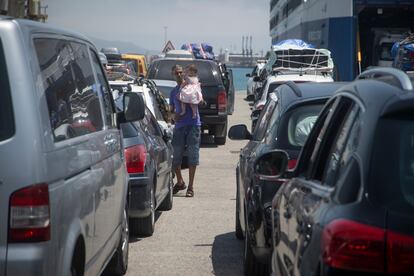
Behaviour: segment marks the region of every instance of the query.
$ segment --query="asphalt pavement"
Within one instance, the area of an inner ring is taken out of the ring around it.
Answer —
[[[143,238],[137,238],[130,241],[128,276],[143,275],[204,275],[235,276],[243,274],[243,266],[242,259],[244,247],[244,243],[235,238],[235,197],[236,193],[235,174],[235,169],[240,150],[248,141],[233,141],[228,138],[226,144],[222,146],[206,143],[202,145],[200,153],[200,165],[197,169],[194,187],[194,198],[185,198],[185,191],[181,191],[174,197],[173,210],[165,212],[157,212],[157,218],[154,236]],[[250,111],[248,103],[244,101],[245,91],[236,92],[235,113],[229,117],[229,126],[242,123],[250,127],[249,117]],[[183,170],[184,179],[188,184],[188,170]]]

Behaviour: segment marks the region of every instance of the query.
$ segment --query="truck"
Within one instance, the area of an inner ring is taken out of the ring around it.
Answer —
[[[199,106],[199,112],[200,116],[202,133],[214,136],[214,142],[218,145],[224,145],[226,142],[227,132],[228,116],[233,112],[234,96],[230,95],[234,92],[234,88],[230,89],[229,83],[224,83],[222,67],[214,61],[210,60],[187,58],[169,58],[168,57],[155,60],[150,64],[147,76],[147,78],[155,81],[155,83],[162,81],[175,81],[170,69],[175,65],[180,65],[184,68],[191,64],[195,65],[198,70],[198,75],[200,80],[204,104]]]

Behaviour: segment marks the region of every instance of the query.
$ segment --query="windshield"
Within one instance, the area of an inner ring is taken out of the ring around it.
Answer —
[[[1,39],[0,42],[0,99],[1,97],[0,104],[0,142],[9,138],[14,134],[15,130],[13,114],[12,103],[11,98],[10,87],[8,78],[8,74]]]
[[[209,62],[197,60],[158,60],[153,66],[157,67],[158,70],[150,70],[148,74],[148,79],[152,79],[169,80],[176,81],[172,73],[172,67],[175,65],[180,65],[185,68],[188,64],[193,64],[197,67],[198,71],[198,75],[201,83],[204,84],[217,84],[220,78],[218,78],[218,68],[213,64]]]
[[[391,49],[393,45],[393,43],[382,43],[380,49],[380,59],[383,60],[392,61],[393,59],[393,57],[391,55]]]
[[[407,115],[401,114],[401,115],[380,119],[375,135],[375,139],[371,161],[369,188],[370,192],[373,196],[374,200],[382,206],[386,206],[388,209],[402,211],[411,211],[414,206],[414,114]]]

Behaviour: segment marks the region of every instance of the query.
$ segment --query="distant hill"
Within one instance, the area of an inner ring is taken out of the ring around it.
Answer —
[[[112,41],[100,39],[93,37],[89,37],[93,42],[96,46],[98,50],[101,50],[101,48],[108,47],[114,47],[118,48],[121,53],[137,53],[146,55],[146,56],[159,54],[161,52],[159,51],[158,51],[146,49],[135,44],[131,42],[119,41]]]

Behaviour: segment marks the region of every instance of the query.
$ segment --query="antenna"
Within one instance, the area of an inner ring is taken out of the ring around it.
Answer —
[[[252,37],[250,34],[250,56],[254,55],[253,54],[252,45]]]
[[[246,37],[242,36],[242,54],[244,57],[245,53],[244,42],[245,38]]]

